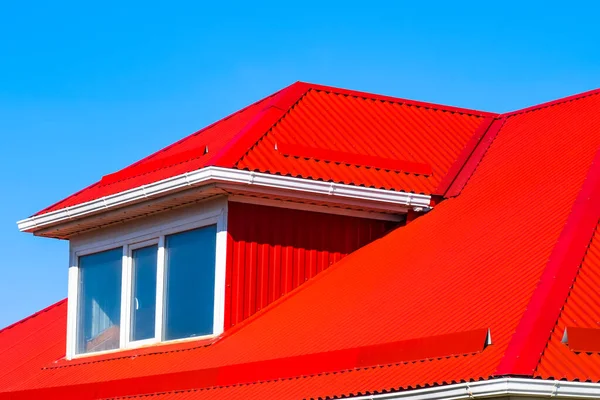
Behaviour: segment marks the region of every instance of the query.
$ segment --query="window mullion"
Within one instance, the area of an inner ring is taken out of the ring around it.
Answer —
[[[155,323],[155,335],[157,341],[161,341],[163,333],[164,307],[165,268],[165,239],[164,235],[160,235],[158,243],[157,264],[157,275],[156,300]]]
[[[129,327],[131,304],[130,297],[131,299],[131,264],[128,246],[123,246],[122,269],[121,294],[121,315],[120,322],[121,326],[120,331],[120,348],[124,348],[127,347],[129,336]]]

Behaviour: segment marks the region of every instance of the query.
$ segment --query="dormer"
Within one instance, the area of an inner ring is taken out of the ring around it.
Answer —
[[[177,341],[211,340],[265,308],[349,254],[426,211],[449,194],[465,160],[493,121],[493,115],[484,113],[298,82],[229,116],[117,172],[105,176],[96,183],[18,223],[19,229],[40,236],[70,240],[70,254],[68,296],[67,359]]]

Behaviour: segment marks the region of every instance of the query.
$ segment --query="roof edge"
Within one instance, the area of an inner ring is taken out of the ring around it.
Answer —
[[[477,398],[492,398],[512,396],[524,396],[565,399],[581,398],[594,399],[600,399],[600,383],[534,379],[509,376],[507,377],[486,379],[482,378],[477,381],[465,382],[390,391],[389,387],[384,390],[372,390],[369,394],[356,396],[352,393],[320,394],[314,394],[311,399],[329,398],[336,396],[358,400],[398,400],[402,399],[411,400],[471,400]],[[261,381],[248,384],[227,385],[206,388],[178,389],[156,393],[148,393],[132,394],[108,398],[113,400],[120,399],[130,399],[153,396],[157,394],[187,394],[207,390],[221,390],[242,385],[264,384],[275,381]],[[37,389],[0,393],[0,398],[20,399],[30,398],[35,394],[51,394],[61,390],[69,390],[69,387],[55,387],[48,389]],[[87,387],[81,384],[73,388],[82,396]],[[312,374],[288,379],[304,379],[313,377]],[[93,397],[94,393],[90,393],[88,397]]]
[[[265,107],[262,111],[257,114],[246,126],[235,135],[233,139],[218,152],[214,157],[211,165],[222,167],[233,167],[248,151],[262,137],[285,115],[292,106],[298,102],[309,89],[309,85],[302,82],[296,82],[278,92]]]
[[[102,183],[102,179],[108,176],[117,174],[125,169],[133,167],[152,158],[165,151],[177,145],[191,137],[199,134],[213,127],[218,124],[246,111],[257,104],[272,97],[276,96],[287,88],[283,88],[278,91],[260,99],[208,125],[198,130],[193,132],[157,151],[137,161],[111,173],[105,175],[99,180],[89,185],[65,198],[62,199],[40,210],[31,216],[32,217],[45,214],[48,210],[53,208],[64,202],[68,199],[72,198],[84,191]]]
[[[600,88],[587,91],[545,102],[535,105],[501,114],[498,116],[504,117],[508,117],[542,109],[568,102],[581,99],[587,97],[594,95],[600,94]]]
[[[1,334],[6,331],[13,328],[18,325],[24,323],[29,320],[39,315],[49,311],[54,308],[59,306],[63,303],[68,301],[67,297],[63,299],[58,301],[32,314],[3,328],[1,329],[0,330],[0,334]]]
[[[513,374],[529,376],[533,375],[552,332],[587,251],[600,218],[600,150],[598,150],[575,201],[572,206],[571,212],[555,245],[537,286],[518,325],[505,353],[498,366],[495,375],[509,375]]]
[[[153,183],[108,196],[25,219],[17,222],[19,229],[26,232],[37,232],[41,230],[93,215],[168,195],[183,190],[215,183],[243,186],[247,190],[251,187],[291,193],[308,193],[323,196],[385,204],[390,210],[394,210],[398,207],[406,207],[429,208],[431,196],[427,195],[381,189],[292,177],[254,172],[230,168],[208,166],[190,173],[185,173]]]
[[[600,384],[596,383],[533,379],[514,377],[505,377],[473,382],[469,382],[417,389],[400,391],[395,393],[372,394],[366,396],[348,397],[357,400],[401,399],[420,400],[444,400],[451,399],[455,400],[481,398],[513,396],[529,396],[570,399],[575,398],[600,398]]]
[[[459,107],[426,102],[372,93],[341,88],[311,83],[301,82],[310,86],[311,89],[325,91],[345,95],[365,98],[366,99],[378,100],[404,104],[410,106],[420,107],[437,110],[484,117],[494,117],[500,114],[496,113]]]

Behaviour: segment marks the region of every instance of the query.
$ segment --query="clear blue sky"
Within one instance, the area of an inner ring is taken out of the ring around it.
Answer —
[[[12,323],[66,296],[68,255],[66,242],[19,233],[15,222],[116,170],[296,80],[300,80],[491,111],[507,111],[600,86],[600,32],[596,21],[600,8],[592,2],[427,2],[407,1],[321,2],[227,2],[163,2],[162,7],[143,2],[4,2],[0,9],[0,237],[3,247],[0,269],[0,327]]]

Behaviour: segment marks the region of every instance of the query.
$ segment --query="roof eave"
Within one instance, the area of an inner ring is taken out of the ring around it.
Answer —
[[[44,234],[50,228],[58,228],[62,225],[75,222],[82,219],[165,197],[188,189],[197,188],[218,187],[222,192],[237,189],[265,196],[279,196],[284,195],[289,198],[307,201],[318,199],[340,206],[345,204],[356,207],[363,203],[367,209],[373,209],[388,213],[404,213],[411,209],[425,209],[430,206],[431,196],[427,195],[381,189],[277,175],[234,169],[211,166],[122,192],[44,214],[33,216],[17,222],[18,228],[22,231],[50,237],[60,237],[58,229],[53,229],[51,234]]]
[[[511,377],[506,377],[473,382],[469,382],[438,386],[420,389],[401,391],[392,393],[374,394],[364,396],[350,397],[357,400],[396,399],[419,400],[446,400],[451,399],[455,400],[466,399],[518,396],[558,398],[580,398],[595,399],[600,398],[600,383],[564,381]]]

